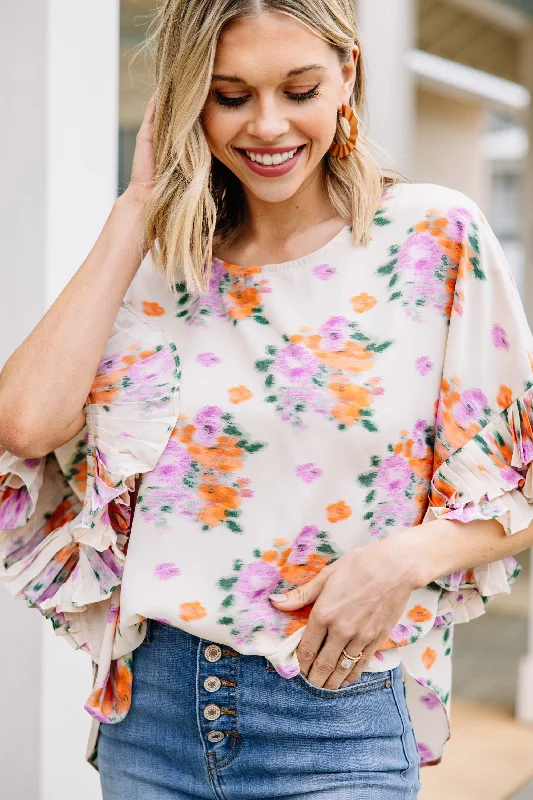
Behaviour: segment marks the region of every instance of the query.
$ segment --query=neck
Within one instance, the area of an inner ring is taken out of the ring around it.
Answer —
[[[273,203],[263,201],[245,191],[246,203],[246,216],[241,231],[242,241],[252,240],[257,243],[277,241],[281,242],[286,241],[316,225],[337,215],[328,197],[322,177],[322,171],[319,167],[306,184],[302,185],[296,194],[284,201]]]

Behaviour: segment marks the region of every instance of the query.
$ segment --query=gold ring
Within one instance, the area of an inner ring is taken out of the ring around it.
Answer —
[[[340,667],[344,669],[351,669],[363,656],[362,650],[359,655],[356,657],[349,655],[343,648],[342,653],[343,658],[339,662]]]

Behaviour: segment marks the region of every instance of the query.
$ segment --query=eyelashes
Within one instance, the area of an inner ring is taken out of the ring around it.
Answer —
[[[213,91],[213,97],[216,103],[222,106],[232,108],[240,107],[241,106],[248,102],[250,96],[238,97],[228,97],[217,91]],[[318,96],[318,88],[320,84],[318,84],[306,92],[302,93],[285,92],[286,97],[292,101],[299,103],[312,99]]]

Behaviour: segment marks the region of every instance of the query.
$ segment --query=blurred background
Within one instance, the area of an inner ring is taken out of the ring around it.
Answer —
[[[30,331],[84,259],[99,232],[117,194],[127,186],[137,129],[153,85],[142,58],[130,67],[133,54],[143,40],[154,0],[0,0],[0,59],[3,116],[0,132],[3,189],[0,193],[0,231],[4,249],[0,295],[0,366]],[[444,184],[470,195],[482,208],[505,251],[533,325],[533,148],[528,145],[533,136],[533,0],[357,0],[363,52],[369,73],[367,130],[413,181]],[[529,558],[511,596],[489,604],[485,617],[457,628],[452,736],[442,765],[424,770],[422,800],[524,800],[533,799],[533,601],[529,591]],[[0,798],[11,800],[100,800],[98,774],[83,761],[90,719],[82,707],[92,684],[88,657],[61,644],[41,618],[0,589],[0,609],[3,631],[0,647]]]

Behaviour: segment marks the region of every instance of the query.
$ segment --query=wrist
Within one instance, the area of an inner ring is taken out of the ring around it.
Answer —
[[[121,230],[127,230],[129,238],[137,242],[141,249],[143,259],[147,252],[144,207],[144,203],[140,202],[128,188],[120,197],[115,200],[112,214],[112,218],[118,221]]]
[[[131,215],[134,217],[138,217],[144,219],[144,200],[140,198],[130,186],[130,187],[123,192],[115,201],[115,207],[123,212]]]
[[[402,565],[406,573],[406,577],[413,589],[423,588],[440,576],[438,567],[435,563],[434,553],[431,545],[432,539],[428,535],[427,526],[421,525],[402,531],[391,537],[390,541],[394,542],[397,549],[398,563]]]

